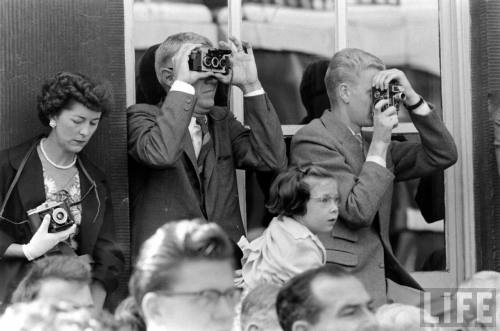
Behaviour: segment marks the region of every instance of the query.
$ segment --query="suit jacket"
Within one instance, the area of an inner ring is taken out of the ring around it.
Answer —
[[[90,194],[82,201],[82,218],[77,237],[78,247],[76,254],[81,255],[89,254],[94,260],[92,274],[94,279],[102,282],[108,294],[118,286],[118,276],[123,267],[124,259],[121,251],[116,248],[114,236],[115,230],[112,213],[111,198],[104,174],[83,155],[79,153],[81,164],[77,163],[79,173],[82,196],[90,190]],[[9,199],[3,216],[17,223],[21,222],[27,219],[26,211],[35,208],[46,200],[43,177],[43,170],[41,162],[35,149],[30,156]],[[24,244],[28,243],[33,234],[28,223],[12,224],[4,220],[0,220],[0,285],[0,301],[7,302],[30,263],[25,259],[3,257],[6,249],[13,243]],[[30,148],[35,148],[39,138],[0,152],[0,204],[4,200],[7,190],[12,182],[22,160]],[[94,187],[82,171],[81,163],[98,186]]]
[[[452,137],[437,114],[433,111],[426,116],[411,114],[412,119],[421,136],[421,143],[403,142],[391,142],[387,155],[387,164],[386,169],[375,162],[364,162],[364,155],[359,142],[342,122],[334,111],[327,111],[322,116],[304,127],[293,137],[291,148],[291,163],[298,164],[312,162],[325,168],[333,173],[338,183],[340,198],[340,217],[331,234],[320,236],[327,250],[327,262],[339,264],[350,270],[364,282],[365,286],[378,305],[386,301],[386,276],[399,284],[420,289],[419,285],[404,269],[394,256],[389,241],[389,227],[393,185],[394,180],[405,180],[425,176],[437,170],[447,168],[457,161],[457,151]]]
[[[235,242],[244,234],[239,205],[235,169],[252,169],[264,171],[277,171],[285,168],[287,163],[284,141],[279,120],[269,99],[264,95],[244,98],[246,128],[237,120],[227,108],[215,107],[208,113],[208,124],[215,149],[209,153],[205,162],[203,183],[200,178],[192,142],[188,129],[196,101],[196,96],[177,91],[170,91],[161,107],[144,104],[138,104],[128,108],[128,145],[129,155],[133,158],[135,171],[131,184],[133,249],[136,253],[143,241],[153,234],[156,229],[166,222],[181,219],[205,218],[220,225]],[[202,188],[205,193],[202,201]]]

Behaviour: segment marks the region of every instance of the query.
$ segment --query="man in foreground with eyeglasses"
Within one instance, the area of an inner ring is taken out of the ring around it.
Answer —
[[[127,109],[128,129],[128,152],[137,167],[132,173],[131,194],[132,241],[134,254],[142,242],[166,221],[197,217],[218,223],[235,242],[244,234],[236,182],[236,169],[277,172],[285,168],[287,163],[284,140],[277,115],[259,80],[252,49],[233,37],[228,43],[220,42],[221,47],[230,53],[222,62],[230,63],[225,72],[208,70],[197,71],[195,54],[209,50],[213,45],[208,38],[194,33],[186,32],[170,36],[157,48],[155,55],[155,68],[157,79],[166,92],[166,97],[158,105],[138,104]],[[220,84],[237,86],[244,94],[245,126],[237,120],[228,108],[216,106],[214,100],[217,88]]]
[[[457,159],[457,150],[451,135],[438,115],[413,88],[403,71],[395,69],[386,69],[385,65],[378,57],[359,49],[347,48],[336,53],[332,58],[325,76],[325,84],[330,103],[330,110],[298,131],[291,142],[291,164],[301,164],[311,162],[324,168],[337,180],[340,198],[339,209],[339,218],[330,235],[320,237],[327,251],[327,263],[333,263],[346,268],[362,281],[378,307],[389,299],[404,303],[418,303],[421,288],[395,257],[389,241],[389,232],[394,181],[401,181],[426,176],[453,165]],[[402,101],[419,133],[421,142],[391,142],[392,131],[398,124],[397,104]],[[380,94],[387,94],[390,87],[392,92],[403,89],[405,99],[401,93],[374,102]],[[362,136],[361,127],[373,127],[373,136],[370,142]],[[392,102],[399,95],[398,102]]]
[[[236,305],[240,299],[241,289],[233,287],[233,276],[234,270],[233,249],[228,237],[216,223],[204,223],[200,220],[184,221],[167,223],[157,230],[141,247],[137,262],[129,283],[129,290],[142,312],[148,331],[182,330],[187,331],[231,331]]]

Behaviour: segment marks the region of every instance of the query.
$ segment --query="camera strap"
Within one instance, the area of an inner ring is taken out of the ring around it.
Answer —
[[[85,200],[92,190],[95,190],[95,192],[97,203],[97,211],[93,219],[92,223],[94,223],[96,220],[100,212],[101,205],[101,201],[99,195],[97,185],[95,181],[90,175],[86,169],[82,161],[78,157],[77,161],[80,167],[80,168],[85,176],[89,181],[91,185],[87,192],[83,195],[79,201],[70,204],[69,206],[74,206],[80,204]]]
[[[36,140],[30,148],[26,154],[21,162],[19,167],[13,180],[2,203],[0,210],[0,219],[1,217],[2,219],[5,208],[14,188],[17,183],[22,172],[28,160],[36,146],[38,142],[38,140]]]

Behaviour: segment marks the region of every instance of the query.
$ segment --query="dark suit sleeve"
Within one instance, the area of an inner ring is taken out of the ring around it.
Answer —
[[[342,150],[329,134],[325,128],[318,125],[308,125],[298,132],[292,139],[291,152],[291,164],[298,164],[313,163],[324,168],[333,174],[338,184],[340,198],[339,213],[349,227],[357,228],[370,226],[380,206],[386,191],[392,184],[394,179],[393,173],[387,169],[373,162],[365,162],[359,174],[355,176],[354,169],[347,163]]]
[[[246,169],[254,169],[262,171],[279,171],[285,169],[287,164],[286,150],[280,122],[274,109],[266,94],[244,98],[245,122],[249,129],[245,128],[241,123],[232,116],[229,125],[232,144],[232,148],[237,168]]]
[[[7,151],[2,151],[0,154],[0,206],[3,204],[6,194],[15,174],[12,169],[9,165],[8,159],[8,155]],[[13,243],[14,243],[14,239],[11,235],[10,231],[11,227],[9,223],[2,219],[0,219],[0,260],[5,253],[6,249]]]
[[[396,180],[401,181],[413,178],[427,176],[435,171],[445,169],[457,162],[458,157],[457,148],[451,135],[438,115],[435,111],[431,111],[428,115],[424,116],[414,114],[410,112],[412,120],[420,135],[421,143],[397,142],[393,142],[390,151],[392,159],[394,163],[394,172],[396,176]]]
[[[101,182],[105,185],[107,194],[103,208],[105,206],[104,218],[93,252],[94,265],[93,266],[93,279],[99,281],[103,284],[105,289],[108,294],[117,288],[118,284],[118,278],[124,266],[124,257],[121,251],[116,244],[115,235],[114,235],[116,231],[114,223],[110,192],[105,181]]]
[[[139,104],[132,106],[127,110],[128,136],[128,152],[135,160],[141,164],[155,168],[165,168],[173,166],[182,154],[185,139],[188,134],[188,128],[196,101],[195,96],[177,91],[171,91],[168,95],[160,108],[152,105],[143,104]]]

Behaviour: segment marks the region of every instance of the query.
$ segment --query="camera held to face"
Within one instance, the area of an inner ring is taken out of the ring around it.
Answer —
[[[64,202],[50,201],[46,201],[37,207],[33,209],[27,211],[28,216],[30,220],[32,228],[36,230],[40,226],[41,222],[46,214],[50,215],[50,221],[48,231],[49,233],[53,233],[62,231],[72,226],[75,222],[72,217],[68,203]]]
[[[229,56],[232,52],[230,50],[211,48],[207,49],[203,49],[199,48],[201,49],[196,49],[191,52],[188,62],[190,70],[195,71],[206,72],[210,71],[216,73],[228,74],[229,64]]]
[[[392,82],[390,82],[387,90],[382,90],[372,86],[372,101],[374,106],[381,100],[388,99],[389,103],[383,106],[382,111],[385,111],[388,107],[393,106],[399,111],[399,107],[401,102],[405,100],[406,96],[404,93],[404,89],[403,87]]]

